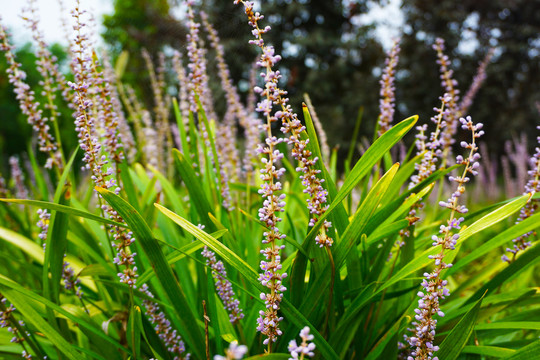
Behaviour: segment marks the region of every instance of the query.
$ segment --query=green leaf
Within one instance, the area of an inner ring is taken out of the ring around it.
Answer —
[[[215,228],[208,214],[214,212],[201,185],[201,180],[196,175],[192,165],[185,157],[183,154],[176,149],[173,149],[173,155],[175,155],[177,162],[177,167],[181,177],[189,191],[190,199],[201,219],[202,224],[208,227],[210,231],[214,231]]]
[[[472,302],[481,297],[483,293],[487,291],[488,294],[495,290],[504,282],[518,275],[524,270],[540,261],[540,243],[537,243],[535,246],[525,251],[514,261],[486,284],[485,284],[472,295],[467,302],[468,303]]]
[[[0,199],[1,202],[20,204],[34,206],[41,208],[64,213],[70,215],[84,218],[105,224],[117,226],[122,227],[126,227],[126,225],[95,215],[91,213],[60,204],[50,202],[34,200],[20,199]]]
[[[492,250],[510,242],[509,239],[514,239],[522,235],[539,227],[540,221],[540,213],[538,213],[507,229],[488,241],[483,243],[457,262],[447,273],[449,276],[455,273],[464,267]]]
[[[495,322],[479,324],[475,327],[475,330],[488,330],[507,329],[511,329],[520,330],[520,329],[527,330],[540,330],[540,322],[522,321],[516,322]]]
[[[264,292],[266,288],[261,285],[258,281],[258,273],[236,254],[232,252],[223,244],[185,219],[159,204],[154,204],[160,211],[188,232],[208,246],[228,264],[232,266],[240,273],[259,291]],[[317,347],[321,352],[325,359],[338,359],[337,355],[320,334],[298,310],[288,301],[284,298],[281,304],[281,310],[288,320],[301,328],[305,326],[309,326],[314,337]]]
[[[440,349],[437,352],[437,356],[446,360],[455,360],[460,354],[463,348],[466,344],[474,329],[483,298],[481,298],[476,303],[460,320],[440,345]]]
[[[306,241],[312,241],[317,234],[319,229],[323,222],[332,212],[351,192],[358,183],[370,172],[373,167],[382,157],[389,150],[413,127],[419,116],[414,116],[400,122],[385,133],[370,146],[351,171],[348,177],[346,178],[337,195],[330,205],[328,209],[319,219],[307,236]]]
[[[492,346],[465,346],[462,351],[463,354],[474,354],[500,358],[510,356],[516,352],[515,350],[511,349]]]
[[[529,360],[536,359],[538,358],[538,354],[540,354],[540,340],[537,340],[532,343],[524,347],[517,351],[513,354],[505,359],[506,360]]]
[[[128,345],[133,353],[133,357],[135,358],[139,357],[140,353],[140,347],[141,331],[140,324],[142,323],[141,318],[141,309],[137,306],[132,306],[129,317],[127,327],[127,337]]]
[[[24,295],[11,288],[4,286],[1,287],[1,292],[15,307],[24,317],[25,321],[35,327],[39,331],[48,339],[50,340],[53,345],[69,359],[81,359],[81,354],[77,352],[73,346],[69,343],[44,319],[40,315],[30,302],[28,302]]]
[[[488,214],[466,228],[462,228],[458,242],[459,246],[471,236],[499,222],[516,212],[527,202],[528,196],[522,196]],[[400,270],[381,286],[380,290],[387,288],[415,272],[425,267],[433,261],[428,257],[441,251],[438,245],[437,247],[431,247],[426,250],[404,266]],[[445,262],[451,262],[456,255],[458,251],[454,250],[449,252],[445,258]],[[485,290],[479,294],[479,296],[473,300],[477,300],[481,297]]]
[[[103,197],[118,213],[126,222],[135,235],[136,238],[153,267],[156,277],[167,295],[169,301],[175,310],[179,321],[182,327],[181,332],[186,342],[190,344],[196,356],[202,359],[205,346],[204,338],[201,332],[200,328],[192,326],[196,323],[196,317],[191,311],[184,294],[178,283],[170,266],[157,241],[154,237],[150,229],[142,217],[131,205],[121,198],[113,193],[105,189],[97,187],[96,189]]]

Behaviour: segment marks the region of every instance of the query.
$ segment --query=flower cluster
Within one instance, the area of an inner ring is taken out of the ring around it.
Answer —
[[[242,2],[250,25],[254,28],[252,32],[256,39],[249,42],[260,46],[263,51],[257,65],[266,69],[266,73],[261,74],[265,79],[267,89],[258,91],[263,98],[256,107],[256,111],[264,114],[267,121],[263,127],[267,134],[265,145],[259,145],[257,149],[258,153],[265,156],[261,159],[265,167],[261,171],[260,177],[263,182],[259,191],[264,199],[263,206],[259,211],[259,217],[269,230],[264,233],[263,243],[269,246],[261,251],[267,261],[261,261],[260,267],[263,271],[258,278],[261,284],[269,289],[269,293],[261,293],[261,299],[265,301],[266,311],[260,311],[260,316],[257,320],[258,324],[257,330],[268,337],[263,341],[271,350],[271,343],[276,341],[278,336],[282,334],[278,324],[282,319],[278,314],[283,294],[286,289],[282,284],[282,279],[286,277],[286,273],[279,273],[282,267],[281,263],[280,250],[285,247],[277,245],[276,241],[284,239],[285,235],[281,234],[277,226],[282,219],[277,214],[283,211],[285,194],[279,194],[282,188],[279,178],[286,172],[284,168],[276,168],[277,163],[284,155],[275,147],[284,140],[272,135],[271,124],[277,120],[277,114],[272,116],[272,101],[271,96],[276,96],[275,92],[281,91],[275,86],[280,76],[278,71],[273,71],[271,67],[280,59],[280,55],[274,55],[274,49],[270,46],[264,46],[262,35],[271,29],[268,25],[265,29],[258,28],[258,21],[263,18],[262,14],[253,12],[253,2],[236,0],[235,4]]]
[[[230,322],[234,324],[244,317],[244,315],[239,307],[239,300],[235,298],[235,293],[229,280],[227,280],[227,275],[226,270],[222,261],[217,261],[215,254],[205,246],[201,254],[206,258],[206,265],[210,267],[212,271],[212,276],[214,279],[217,292],[224,305],[225,308],[229,314]]]
[[[16,61],[13,51],[13,46],[8,43],[8,36],[4,26],[0,24],[0,51],[4,52],[9,67],[7,70],[9,81],[14,87],[14,91],[22,113],[27,117],[27,121],[38,135],[38,142],[40,151],[50,154],[50,159],[47,164],[51,168],[53,163],[59,164],[59,158],[57,153],[58,147],[57,142],[50,132],[50,127],[48,124],[49,119],[42,116],[42,110],[39,108],[40,104],[35,98],[35,93],[25,81],[26,77],[26,73],[20,69],[21,65]]]
[[[306,130],[288,103],[287,92],[278,87],[278,83],[281,76],[280,71],[271,69],[281,60],[281,55],[275,54],[274,48],[265,44],[262,36],[270,30],[270,26],[261,29],[257,23],[264,17],[259,13],[253,11],[253,3],[248,1],[235,1],[235,5],[242,2],[250,24],[253,28],[252,33],[255,39],[249,42],[261,48],[262,54],[256,65],[267,71],[260,74],[264,78],[265,84],[264,89],[259,87],[253,89],[264,99],[258,103],[256,110],[264,114],[268,118],[267,131],[269,131],[270,123],[281,119],[282,124],[281,131],[286,137],[287,143],[293,146],[292,154],[299,164],[296,170],[302,173],[300,178],[304,187],[304,193],[308,193],[307,206],[312,215],[310,226],[315,224],[328,207],[326,203],[328,194],[322,185],[324,180],[316,176],[321,172],[314,167],[319,158],[312,157],[312,153],[308,148],[309,139],[303,140],[300,135]],[[316,238],[316,242],[322,247],[330,247],[333,243],[333,239],[328,236],[327,232],[331,226],[330,222],[325,220]],[[279,106],[279,110],[272,114],[273,105]]]
[[[33,39],[37,46],[36,55],[36,68],[43,79],[39,83],[43,88],[42,93],[45,97],[47,101],[43,107],[49,111],[50,116],[49,120],[56,126],[56,122],[59,115],[55,104],[56,92],[62,88],[64,95],[70,92],[64,91],[67,87],[64,75],[60,71],[57,63],[58,59],[51,53],[42,33],[38,27],[39,23],[38,9],[36,8],[35,0],[27,0],[27,6],[23,8],[23,20],[25,20],[26,26],[31,30]],[[46,147],[40,151],[49,151],[50,155],[45,166],[47,168],[51,168],[56,165],[61,173],[64,167],[60,144],[49,144],[50,150]],[[69,102],[71,99],[68,97],[65,99]]]
[[[437,53],[438,58],[437,62],[440,66],[440,72],[441,84],[445,92],[450,98],[447,104],[447,110],[444,114],[444,119],[446,123],[446,127],[442,133],[441,138],[442,145],[445,153],[445,157],[442,161],[446,161],[451,152],[451,146],[455,141],[454,137],[458,128],[460,114],[458,105],[459,97],[458,83],[453,77],[453,70],[450,69],[450,60],[448,56],[444,54],[445,47],[444,40],[440,38],[437,38],[433,48]]]
[[[525,190],[524,194],[534,194],[540,190],[540,145],[534,149],[535,153],[530,159],[530,169],[528,173],[530,177],[525,186]],[[514,244],[512,248],[507,248],[506,251],[512,254],[511,260],[506,254],[502,256],[502,260],[509,263],[515,260],[517,253],[526,249],[532,245],[530,237],[533,233],[532,231],[524,234],[512,240]],[[533,215],[539,209],[539,201],[535,199],[531,199],[520,211],[520,213],[516,223],[518,223]],[[536,138],[539,144],[540,144],[540,136]],[[540,126],[537,127],[540,131]]]
[[[18,198],[25,199],[29,198],[28,190],[26,187],[24,174],[20,166],[19,158],[15,156],[11,156],[9,159],[9,163],[11,171],[11,178],[13,179],[15,186],[15,194]]]
[[[476,75],[474,76],[473,81],[461,101],[459,105],[459,111],[462,116],[466,115],[469,109],[472,104],[473,100],[486,78],[486,69],[492,58],[494,53],[494,48],[491,48],[479,64]]]
[[[32,355],[26,350],[24,343],[24,337],[21,333],[25,324],[22,320],[16,321],[13,316],[13,312],[16,310],[12,303],[7,306],[7,300],[0,292],[0,328],[6,328],[13,336],[10,341],[11,343],[20,344],[23,348],[22,357],[26,359],[31,359]],[[30,335],[27,331],[26,334],[28,336]]]
[[[80,280],[75,274],[73,269],[65,259],[63,262],[62,278],[64,281],[64,286],[66,290],[73,290],[79,299],[81,299],[83,294],[80,285]],[[48,231],[50,219],[50,215],[47,210],[43,209],[38,209],[37,213],[39,218],[37,225],[41,230],[40,234],[38,236],[42,241],[42,245],[44,250],[45,250]],[[66,254],[63,255],[66,257]]]
[[[151,300],[146,299],[143,300],[143,304],[146,309],[146,313],[152,325],[154,325],[154,329],[167,348],[170,353],[174,355],[174,360],[178,360],[183,359],[187,360],[190,358],[190,354],[185,354],[185,345],[177,331],[172,329],[171,325],[164,312],[160,310],[159,305]],[[151,293],[146,284],[144,284],[138,289],[151,298],[155,296]]]
[[[112,110],[112,105],[107,101],[98,106],[97,117],[93,110],[92,95],[90,91],[95,91],[94,84],[99,90],[101,81],[96,84],[96,80],[104,80],[93,70],[94,64],[91,49],[88,38],[83,30],[85,25],[82,20],[84,13],[77,4],[72,14],[76,21],[74,28],[76,32],[76,38],[72,45],[72,51],[74,55],[73,66],[76,83],[68,83],[75,93],[74,99],[75,103],[75,123],[80,145],[84,152],[83,160],[86,164],[83,168],[91,171],[91,178],[95,185],[107,189],[112,189],[117,195],[121,190],[113,175],[114,171],[113,167],[108,166],[109,162],[106,155],[101,152],[101,143],[96,128],[96,122],[103,120],[104,111]],[[130,246],[135,240],[130,232],[117,226],[112,226],[109,231],[113,237],[117,254],[114,260],[115,264],[124,266],[123,271],[118,273],[121,282],[135,288],[137,276],[134,258],[137,254],[130,251]],[[119,222],[124,221],[113,208],[107,205],[102,205],[102,210],[107,213],[112,220]],[[110,146],[108,150],[112,150]]]
[[[481,123],[474,125],[471,119],[468,115],[466,118],[459,118],[463,128],[472,132],[472,141],[468,143],[463,141],[460,145],[469,151],[468,157],[456,156],[456,163],[465,165],[462,175],[457,177],[449,176],[450,181],[457,183],[457,189],[446,202],[441,201],[440,206],[450,209],[451,213],[446,225],[440,225],[439,236],[435,235],[432,238],[434,247],[441,246],[441,251],[435,255],[430,255],[430,259],[434,260],[435,269],[430,273],[424,273],[425,278],[422,282],[423,290],[418,292],[419,299],[418,307],[415,311],[415,321],[411,323],[416,328],[408,330],[415,332],[413,337],[404,336],[412,349],[408,360],[413,360],[439,359],[433,354],[438,350],[438,346],[434,345],[434,340],[437,321],[433,316],[437,315],[443,318],[444,314],[440,308],[440,301],[450,294],[447,285],[447,280],[443,280],[440,275],[443,270],[450,268],[452,264],[444,262],[445,251],[454,249],[459,236],[455,231],[460,229],[464,217],[457,217],[455,213],[467,213],[467,208],[463,205],[458,204],[459,199],[465,190],[465,185],[470,179],[467,174],[476,175],[480,156],[477,151],[476,139],[483,135]]]
[[[295,360],[297,359],[302,360],[306,357],[314,357],[315,343],[311,342],[314,338],[314,335],[310,334],[310,329],[306,326],[300,331],[300,335],[302,342],[299,346],[294,339],[289,342],[288,349],[290,353],[291,357],[289,360]]]
[[[378,135],[380,136],[389,130],[393,121],[395,101],[394,85],[395,75],[395,71],[399,58],[400,47],[399,46],[399,40],[396,40],[387,55],[385,62],[386,67],[385,67],[380,83],[381,87],[380,94],[381,98],[379,101],[380,112],[379,119],[379,126]]]
[[[417,170],[417,174],[412,175],[408,188],[411,189],[419,183],[431,175],[436,169],[436,164],[438,160],[442,155],[440,136],[441,131],[447,125],[443,119],[443,114],[445,110],[445,105],[450,101],[449,96],[446,94],[438,99],[442,102],[441,108],[434,108],[436,115],[430,119],[436,126],[435,130],[430,134],[429,138],[424,134],[427,130],[427,123],[421,126],[417,126],[418,133],[416,136],[417,155],[423,155],[421,161],[415,164],[415,169]],[[408,227],[404,229],[400,230],[401,239],[398,244],[401,247],[404,243],[403,239],[410,236],[411,227],[420,219],[417,214],[418,210],[422,209],[424,205],[420,200],[412,206],[406,219],[409,221]]]
[[[243,345],[239,345],[237,341],[235,340],[230,343],[229,347],[226,351],[224,356],[219,355],[215,355],[213,359],[216,360],[233,360],[242,359],[247,352],[248,350],[247,346]]]
[[[215,51],[217,66],[222,88],[225,92],[227,104],[227,108],[223,123],[220,127],[219,131],[221,135],[217,140],[218,151],[223,159],[220,164],[221,170],[225,172],[227,176],[233,179],[238,178],[240,174],[239,158],[237,149],[234,143],[236,136],[236,118],[241,126],[247,128],[247,113],[240,100],[237,88],[233,84],[231,79],[229,70],[224,58],[224,49],[221,43],[217,32],[210,23],[207,14],[201,11],[200,14],[203,24],[208,34],[208,39],[212,47]]]

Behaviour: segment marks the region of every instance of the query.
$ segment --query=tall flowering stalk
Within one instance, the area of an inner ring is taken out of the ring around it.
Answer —
[[[524,194],[534,194],[540,190],[540,135],[537,138],[538,145],[535,149],[535,153],[530,159],[530,169],[528,173],[530,177],[525,186],[525,190]],[[512,254],[510,259],[507,254],[502,255],[502,260],[509,263],[513,262],[516,258],[518,252],[523,251],[532,245],[530,238],[534,231],[530,231],[512,240],[513,244],[513,248],[507,248],[506,251]],[[520,211],[516,224],[530,217],[538,210],[540,202],[538,199],[531,199]],[[540,130],[540,126],[537,126],[538,130]]]
[[[9,42],[7,33],[5,28],[0,22],[0,51],[4,52],[9,67],[7,70],[9,82],[14,86],[14,91],[22,113],[26,116],[28,122],[36,133],[38,138],[39,150],[50,155],[46,165],[52,168],[54,165],[61,168],[62,164],[61,157],[58,152],[59,148],[56,140],[50,131],[49,118],[43,116],[43,112],[40,108],[40,103],[36,100],[34,91],[30,87],[25,81],[26,77],[26,73],[20,69],[21,64],[16,61],[13,51],[14,47]]]
[[[418,292],[419,299],[414,322],[412,322],[414,335],[406,338],[412,350],[408,359],[413,360],[439,359],[434,354],[439,348],[434,343],[437,320],[433,317],[437,315],[443,318],[444,314],[440,308],[440,301],[450,294],[447,285],[447,280],[441,279],[441,272],[445,269],[451,268],[452,264],[444,262],[444,257],[446,252],[455,248],[459,235],[456,231],[460,229],[464,217],[457,217],[469,210],[463,205],[459,204],[459,199],[465,191],[465,184],[470,181],[469,174],[476,175],[479,164],[480,155],[477,151],[476,139],[483,135],[481,123],[474,125],[471,119],[468,115],[466,118],[460,118],[461,128],[471,131],[473,140],[469,143],[462,141],[460,145],[469,151],[468,157],[456,156],[456,163],[465,165],[462,175],[457,177],[450,176],[449,180],[457,184],[457,189],[446,202],[442,200],[438,205],[452,210],[446,225],[441,225],[439,235],[432,236],[434,248],[440,246],[440,252],[435,255],[430,255],[430,259],[434,260],[435,269],[430,273],[424,273],[425,278],[422,282],[423,291]]]
[[[241,126],[245,128],[247,125],[247,115],[245,109],[241,103],[237,88],[233,84],[230,75],[229,69],[224,58],[224,50],[217,32],[209,22],[207,14],[201,11],[200,14],[203,24],[208,34],[208,39],[216,54],[216,60],[218,69],[218,73],[221,83],[222,88],[225,92],[227,108],[223,123],[220,127],[219,131],[221,135],[217,140],[218,150],[222,159],[220,167],[231,180],[239,177],[241,168],[239,165],[239,154],[234,142],[236,135],[236,122],[237,118]]]
[[[279,273],[282,267],[280,251],[285,247],[277,245],[277,241],[284,239],[285,235],[281,234],[277,226],[282,219],[277,215],[283,211],[285,194],[278,194],[282,189],[282,184],[278,181],[285,172],[284,168],[276,168],[278,161],[283,158],[283,154],[277,149],[277,145],[284,141],[272,134],[271,124],[279,119],[278,114],[272,114],[272,105],[277,91],[276,84],[280,76],[278,71],[273,71],[272,66],[282,58],[274,53],[273,47],[265,45],[261,35],[270,30],[269,25],[263,29],[258,28],[258,21],[263,18],[262,14],[253,12],[253,2],[236,0],[235,4],[242,3],[250,25],[254,28],[252,32],[256,39],[249,42],[260,47],[263,52],[257,66],[267,69],[264,74],[266,91],[261,90],[257,92],[264,98],[257,105],[256,111],[263,113],[266,118],[265,130],[267,134],[265,145],[259,145],[258,150],[259,154],[263,155],[262,161],[264,165],[260,177],[263,182],[259,191],[264,199],[263,206],[259,211],[259,216],[269,230],[264,233],[263,243],[269,246],[261,251],[267,261],[261,261],[260,267],[264,272],[258,277],[261,284],[269,289],[269,293],[261,293],[261,299],[265,301],[266,311],[260,311],[257,330],[268,337],[263,341],[270,353],[272,344],[282,333],[278,325],[282,319],[278,314],[283,294],[286,289],[282,284],[282,279],[286,277],[286,273]]]
[[[380,83],[381,87],[380,94],[381,98],[379,101],[380,112],[378,124],[379,124],[378,136],[380,136],[390,129],[393,120],[395,104],[395,90],[394,85],[396,68],[399,58],[400,47],[399,44],[399,40],[396,40],[387,55],[385,62],[385,67]]]
[[[79,286],[80,280],[75,274],[73,269],[65,259],[63,262],[62,278],[64,281],[64,286],[66,290],[72,290],[79,299],[81,299],[83,294],[81,287]],[[40,234],[38,236],[41,240],[44,251],[45,249],[48,233],[50,219],[50,215],[47,210],[43,209],[38,209],[37,213],[39,218],[37,225],[41,230]],[[64,253],[64,258],[66,255]]]
[[[239,307],[239,301],[236,297],[231,282],[227,278],[227,273],[224,265],[222,261],[216,259],[215,254],[205,246],[201,254],[206,258],[206,265],[210,267],[218,295],[222,301],[225,308],[229,314],[229,319],[231,323],[235,324],[244,317],[244,315]]]
[[[478,92],[487,77],[486,73],[486,69],[489,64],[490,63],[494,53],[494,48],[491,48],[485,56],[483,60],[479,64],[476,74],[468,90],[463,97],[459,105],[459,111],[462,116],[466,115],[469,109],[472,104],[474,98]]]
[[[437,38],[433,48],[437,53],[437,62],[440,67],[440,72],[441,84],[446,94],[450,95],[450,100],[447,104],[447,110],[444,115],[444,119],[446,123],[446,127],[442,134],[441,139],[444,153],[443,160],[445,165],[451,153],[451,147],[455,140],[454,138],[457,131],[461,114],[458,103],[459,101],[459,90],[457,89],[458,83],[453,77],[453,70],[450,69],[450,60],[448,56],[444,54],[445,46],[443,38]]]
[[[312,216],[308,225],[314,226],[318,219],[328,209],[327,200],[328,193],[321,184],[325,181],[317,176],[321,172],[314,167],[319,159],[312,154],[307,147],[309,139],[305,140],[301,138],[301,134],[306,130],[288,103],[287,92],[279,88],[278,83],[281,76],[280,71],[271,69],[282,59],[280,55],[275,54],[273,46],[266,45],[262,36],[271,29],[269,25],[261,29],[257,23],[264,17],[259,13],[253,13],[253,2],[236,0],[234,4],[243,3],[249,23],[253,28],[252,33],[255,39],[249,42],[260,47],[262,54],[257,65],[267,71],[261,74],[265,81],[265,88],[255,87],[254,91],[264,98],[257,106],[256,111],[263,113],[268,118],[267,131],[269,131],[270,123],[281,119],[282,124],[281,131],[286,137],[286,142],[293,146],[292,155],[299,163],[296,170],[302,174],[300,178],[304,187],[304,193],[308,193],[307,206]],[[327,233],[332,224],[325,219],[316,238],[317,245],[328,248],[333,245],[333,240]],[[280,109],[271,115],[274,105]]]
[[[185,345],[177,331],[172,329],[171,325],[164,312],[160,310],[159,305],[151,300],[146,299],[143,300],[143,304],[146,309],[146,314],[150,322],[154,327],[154,329],[167,348],[167,350],[174,356],[173,360],[179,360],[183,359],[187,360],[190,358],[190,354],[185,354]],[[139,290],[149,297],[154,299],[154,295],[150,291],[147,285],[143,284]]]
[[[78,2],[72,14],[75,19],[75,27],[76,35],[72,51],[74,55],[73,64],[75,83],[68,83],[75,93],[74,101],[76,101],[75,124],[80,146],[84,153],[83,160],[86,164],[83,168],[91,171],[91,178],[96,186],[111,189],[117,194],[121,191],[113,175],[114,171],[113,167],[108,166],[109,162],[106,155],[101,152],[101,145],[96,128],[96,115],[92,112],[93,105],[89,91],[90,87],[94,85],[95,75],[93,58],[87,37],[84,31],[85,24],[81,21],[85,11],[80,9]],[[114,239],[117,252],[114,263],[124,267],[123,271],[118,274],[120,281],[134,288],[137,276],[134,256],[137,254],[130,251],[130,246],[135,240],[131,233],[120,227],[112,226],[110,232]],[[107,213],[112,220],[119,222],[124,221],[113,208],[107,205],[102,205],[102,210]]]
[[[436,169],[436,165],[442,155],[440,135],[446,124],[443,119],[443,115],[445,111],[445,106],[450,100],[447,94],[440,98],[442,104],[440,108],[434,108],[436,115],[430,119],[436,126],[435,130],[430,134],[429,138],[424,134],[427,130],[427,123],[421,126],[417,126],[418,133],[416,136],[417,155],[423,155],[421,161],[415,164],[416,174],[412,175],[409,184],[408,188],[411,189],[432,174]],[[409,223],[407,228],[400,230],[401,239],[397,241],[400,248],[405,243],[405,239],[409,237],[412,228],[420,219],[417,212],[422,209],[424,205],[421,200],[412,206],[406,218]]]

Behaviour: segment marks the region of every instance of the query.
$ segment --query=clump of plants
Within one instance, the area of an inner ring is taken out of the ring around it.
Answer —
[[[536,241],[540,159],[539,147],[531,158],[525,194],[502,202],[479,205],[468,193],[482,164],[478,142],[485,131],[467,114],[475,94],[479,90],[491,55],[486,56],[467,94],[461,99],[442,40],[436,40],[434,56],[440,66],[442,86],[439,103],[430,122],[413,117],[394,123],[395,101],[394,76],[399,63],[399,40],[391,48],[381,80],[380,111],[375,139],[355,163],[352,151],[345,160],[329,148],[324,131],[332,119],[319,119],[308,97],[303,105],[289,103],[278,64],[282,58],[264,38],[271,29],[250,1],[235,0],[239,11],[244,11],[253,38],[248,45],[259,48],[250,97],[245,104],[231,78],[217,31],[192,0],[186,1],[188,34],[186,50],[171,56],[144,53],[153,94],[154,107],[148,110],[134,89],[122,83],[122,69],[95,50],[88,15],[79,3],[71,13],[75,25],[69,32],[70,73],[64,75],[42,37],[34,1],[29,0],[24,19],[34,35],[38,69],[43,79],[37,88],[29,87],[5,28],[0,23],[0,49],[9,63],[7,77],[35,135],[24,158],[10,158],[10,178],[0,178],[0,327],[0,351],[5,358],[59,359],[230,359],[253,358],[284,359],[429,359],[488,358],[531,359],[540,353],[537,274],[540,246]],[[58,126],[58,104],[70,105],[78,148],[64,149]],[[209,83],[212,77],[218,77],[225,95],[226,113],[218,115]],[[395,150],[408,132],[416,132],[416,143],[398,157]],[[216,56],[217,69],[208,68],[208,52]],[[170,94],[170,74],[174,74],[178,94]]]

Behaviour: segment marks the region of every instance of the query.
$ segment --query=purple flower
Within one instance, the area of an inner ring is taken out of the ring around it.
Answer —
[[[315,355],[314,351],[316,347],[312,341],[315,335],[309,334],[310,328],[306,326],[300,332],[300,336],[302,340],[301,344],[297,346],[296,340],[293,339],[289,342],[288,349],[292,357],[288,360],[303,359],[306,357],[312,357]]]
[[[224,307],[229,314],[230,322],[234,324],[244,317],[244,315],[239,307],[239,300],[235,298],[235,293],[229,280],[227,280],[227,273],[223,264],[222,261],[217,261],[215,254],[205,246],[201,254],[206,258],[206,265],[210,267],[212,271],[212,276],[215,282],[216,289],[221,300],[222,300]]]
[[[474,173],[477,161],[480,157],[477,151],[476,140],[481,134],[482,123],[474,125],[470,117],[460,119],[463,128],[472,132],[472,143],[465,143],[464,147],[469,150],[469,156],[461,162],[465,165],[462,175],[452,179],[457,185],[457,189],[446,202],[442,201],[440,205],[451,210],[450,217],[446,225],[440,225],[439,234],[432,237],[434,247],[440,246],[440,252],[428,257],[434,261],[435,269],[430,273],[424,273],[425,278],[421,284],[423,289],[416,294],[420,297],[418,301],[418,307],[414,310],[416,319],[412,323],[415,329],[408,329],[414,332],[414,336],[404,336],[411,348],[409,359],[437,359],[434,354],[439,348],[434,343],[437,321],[433,316],[437,315],[443,318],[444,314],[440,308],[440,300],[451,294],[447,287],[448,282],[440,277],[442,270],[452,267],[452,264],[444,262],[445,251],[453,250],[460,235],[452,231],[459,229],[463,218],[457,218],[455,213],[463,213],[468,210],[462,205],[458,205],[458,200],[465,190],[465,184],[468,180],[467,174]]]
[[[214,360],[231,360],[242,359],[247,352],[248,350],[247,346],[243,345],[239,345],[237,341],[235,340],[230,343],[229,347],[226,351],[225,356],[217,355],[214,356]]]
[[[379,126],[378,135],[380,136],[389,130],[393,121],[395,96],[394,79],[395,81],[395,71],[399,58],[400,47],[399,46],[399,40],[396,40],[393,46],[387,55],[385,62],[386,66],[380,81],[381,88],[380,93],[381,98],[379,101],[380,105]]]

